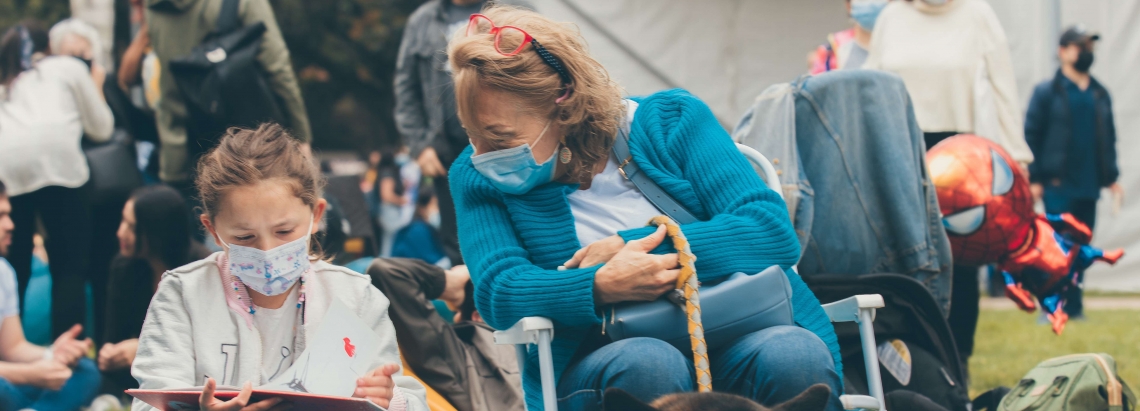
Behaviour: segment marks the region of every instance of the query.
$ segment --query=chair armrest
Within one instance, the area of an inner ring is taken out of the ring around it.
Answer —
[[[880,402],[874,397],[859,395],[841,395],[839,398],[845,410],[880,410],[881,408]]]
[[[881,308],[885,306],[882,296],[878,294],[869,294],[865,295],[857,295],[838,301],[822,305],[831,322],[858,322],[860,311],[866,309],[871,311],[873,321],[874,317],[874,309]]]
[[[553,339],[553,324],[549,318],[537,317],[524,317],[514,324],[511,328],[501,331],[496,331],[493,333],[495,344],[501,345],[536,344],[539,342],[539,331],[549,331]]]

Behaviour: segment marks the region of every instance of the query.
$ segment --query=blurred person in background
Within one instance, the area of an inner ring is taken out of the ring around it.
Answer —
[[[85,184],[89,181],[89,168],[79,142],[84,138],[97,142],[108,140],[112,134],[113,116],[101,93],[105,74],[97,62],[89,66],[73,56],[51,56],[47,35],[37,23],[27,22],[8,29],[0,40],[0,125],[0,179],[7,183],[16,227],[13,233],[10,260],[17,275],[19,296],[22,301],[31,275],[33,242],[38,218],[44,229],[52,279],[51,326],[52,336],[58,336],[75,324],[84,322],[87,314],[85,287],[89,272],[92,224]]]
[[[811,70],[812,75],[839,69],[857,69],[863,66],[868,56],[872,31],[879,14],[887,4],[889,0],[845,0],[848,14],[853,22],[852,28],[830,34],[825,44],[819,46],[812,58],[813,62]]]
[[[923,132],[927,149],[954,135],[968,133],[987,138],[1002,146],[1024,170],[1035,158],[1024,138],[1020,105],[1007,37],[991,6],[985,0],[914,0],[892,2],[882,12],[876,22],[871,41],[870,54],[864,68],[894,72],[902,78],[912,98],[916,120]],[[978,267],[956,265],[952,277],[951,307],[948,318],[965,370],[973,350],[980,299]]]
[[[457,116],[454,89],[446,53],[448,38],[459,29],[466,27],[470,15],[477,13],[489,2],[485,0],[432,0],[423,4],[408,18],[398,55],[394,82],[396,102],[395,121],[402,138],[426,177],[436,177],[434,183],[441,213],[440,232],[445,252],[453,264],[463,264],[459,246],[454,204],[446,176],[448,168],[469,143],[467,134]],[[530,7],[529,3],[519,0],[504,0],[497,3]]]
[[[149,44],[159,64],[159,82],[160,94],[155,111],[159,138],[159,179],[179,190],[192,205],[197,205],[197,194],[192,186],[194,155],[210,148],[195,146],[202,140],[213,141],[216,135],[197,135],[188,112],[189,108],[170,71],[170,61],[187,55],[210,33],[215,30],[223,0],[146,0],[145,19]],[[240,0],[238,11],[241,26],[245,26],[261,22],[267,27],[261,41],[257,60],[265,74],[265,79],[281,104],[291,135],[304,143],[304,149],[308,152],[311,135],[309,120],[291,62],[289,51],[281,34],[271,5],[268,0]]]
[[[409,225],[414,217],[416,200],[421,174],[417,165],[412,161],[406,147],[395,151],[387,151],[382,154],[377,169],[377,191],[379,199],[379,219],[382,231],[381,246],[381,257],[389,257],[396,242],[395,238],[398,232]]]
[[[1039,83],[1034,90],[1026,116],[1025,137],[1037,160],[1029,166],[1032,193],[1037,200],[1043,200],[1047,213],[1070,213],[1093,230],[1096,222],[1096,206],[1103,188],[1108,188],[1119,202],[1124,190],[1118,182],[1119,170],[1117,163],[1116,135],[1111,98],[1106,88],[1088,73],[1094,61],[1095,42],[1101,37],[1080,26],[1072,26],[1061,35],[1058,52],[1060,67],[1053,78]],[[1080,287],[1071,287],[1064,310],[1074,319],[1084,318]]]
[[[58,338],[50,348],[33,345],[26,340],[20,318],[19,299],[14,271],[5,259],[11,243],[14,226],[11,216],[12,210],[4,183],[0,182],[0,410],[76,410],[90,401],[98,389],[101,377],[93,362],[84,357],[92,345],[91,341],[77,339],[82,327],[77,324]]]
[[[107,290],[109,303],[105,307],[107,320],[105,328],[102,332],[104,344],[98,352],[98,366],[105,374],[103,392],[121,395],[124,389],[137,388],[137,382],[130,374],[130,368],[135,356],[139,336],[149,304],[163,273],[167,271],[206,257],[211,253],[205,246],[192,239],[192,223],[183,217],[189,212],[184,199],[177,190],[165,185],[156,185],[136,189],[122,210],[122,219],[117,233],[119,252],[112,262]]]
[[[437,200],[433,193],[434,189],[430,184],[422,184],[415,199],[415,214],[411,222],[399,231],[394,238],[394,245],[390,256],[417,259],[445,268],[451,267],[450,262],[442,248],[438,230],[441,218]]]

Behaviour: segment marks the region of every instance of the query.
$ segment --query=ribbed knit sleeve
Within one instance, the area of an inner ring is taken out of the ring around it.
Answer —
[[[528,236],[524,241],[515,229],[515,224],[528,227],[553,226],[561,209],[566,207],[565,185],[550,184],[537,188],[526,195],[527,201],[508,208],[502,193],[498,191],[472,167],[469,147],[449,171],[451,186],[455,203],[461,250],[475,284],[475,301],[480,314],[488,324],[497,329],[506,329],[525,316],[543,316],[567,326],[585,326],[600,323],[601,318],[595,307],[593,295],[594,276],[598,267],[558,271],[553,261],[569,259],[577,243],[572,236],[568,239],[575,244],[568,249],[566,233],[558,230],[532,230],[542,234]],[[545,262],[548,267],[539,267],[531,260]]]
[[[697,273],[703,279],[709,280],[739,272],[756,272],[776,264],[787,271],[798,261],[800,248],[783,201],[776,192],[768,189],[705,104],[695,97],[680,89],[655,94],[640,101],[631,130],[631,155],[644,172],[702,220],[681,226],[697,259]],[[653,232],[652,226],[619,232],[626,241],[644,237]]]

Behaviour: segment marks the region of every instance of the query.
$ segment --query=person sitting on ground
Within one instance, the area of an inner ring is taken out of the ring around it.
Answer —
[[[458,411],[524,411],[524,406],[517,360],[513,346],[495,345],[491,328],[485,324],[475,308],[473,286],[466,266],[460,265],[447,270],[420,260],[400,258],[374,260],[368,270],[373,284],[391,299],[390,313],[404,358],[414,373]],[[453,324],[449,324],[438,313],[432,302],[437,299],[443,300],[454,313]],[[428,186],[420,190],[433,190]]]
[[[97,392],[101,378],[94,362],[84,357],[92,345],[90,340],[80,340],[76,339],[83,327],[77,324],[58,338],[50,348],[36,346],[25,339],[19,313],[19,300],[16,289],[15,272],[4,257],[7,253],[14,225],[10,215],[12,210],[4,184],[0,181],[0,322],[0,401],[0,410],[75,410],[91,401]]]
[[[389,300],[372,285],[366,276],[321,260],[319,247],[314,238],[327,208],[327,201],[318,196],[324,186],[317,166],[301,144],[277,124],[263,124],[255,130],[231,128],[198,163],[196,184],[204,212],[199,219],[217,245],[225,250],[165,273],[151,302],[140,336],[132,371],[141,389],[169,389],[204,384],[198,406],[205,411],[239,410],[256,411],[288,409],[280,397],[249,403],[253,385],[290,382],[294,373],[285,373],[306,349],[306,343],[320,327],[334,301],[339,300],[375,333],[376,340],[372,359],[351,390],[352,394],[390,411],[426,411],[423,385],[399,373],[400,361],[395,333],[388,314]],[[225,402],[213,396],[219,385],[244,386],[238,396]],[[155,409],[136,398],[131,409],[138,411]]]
[[[122,219],[117,234],[119,241],[119,253],[111,263],[106,312],[106,328],[102,331],[104,344],[98,352],[98,366],[105,376],[103,392],[119,395],[125,390],[138,387],[137,381],[130,375],[130,368],[135,358],[139,336],[148,307],[163,273],[169,270],[209,256],[210,252],[205,246],[192,239],[193,226],[187,217],[190,213],[184,199],[178,191],[166,185],[141,187],[134,191],[122,210]]]
[[[792,269],[801,251],[781,196],[767,188],[704,102],[682,90],[669,90],[634,100],[622,99],[620,88],[592,56],[578,30],[533,12],[494,5],[470,20],[467,30],[454,33],[447,52],[454,76],[459,116],[473,144],[461,154],[449,171],[457,212],[461,248],[475,284],[476,305],[483,318],[495,329],[506,329],[525,316],[547,316],[554,322],[553,360],[560,410],[597,409],[604,389],[618,387],[644,401],[696,388],[692,364],[685,354],[665,341],[643,337],[613,341],[600,331],[613,303],[654,300],[674,289],[679,274],[677,254],[666,251],[664,227],[646,227],[648,220],[662,214],[618,169],[630,160],[701,220],[680,226],[697,258],[695,267],[702,281],[713,281],[738,272],[755,273],[779,265],[788,275],[797,326],[775,326],[753,332],[708,353],[714,388],[748,397],[769,406],[790,400],[816,382],[830,385],[829,410],[841,409],[838,344],[833,328],[816,297]],[[543,409],[537,358],[533,354],[525,366],[524,385],[529,410]],[[628,129],[631,158],[617,158],[609,153],[622,128]]]
[[[417,192],[414,217],[410,223],[396,234],[391,255],[397,257],[417,259],[446,268],[450,267],[450,262],[443,250],[438,230],[440,225],[440,212],[432,184],[422,184]]]

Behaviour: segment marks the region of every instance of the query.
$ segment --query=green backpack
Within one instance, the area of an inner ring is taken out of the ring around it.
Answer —
[[[1016,387],[1011,390],[1001,401],[997,411],[1133,411],[1137,400],[1129,388],[1116,374],[1115,360],[1110,355],[1103,354],[1075,354],[1050,359],[1040,363],[1026,374]]]

